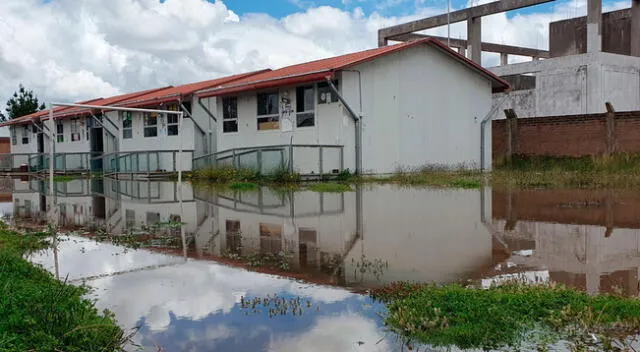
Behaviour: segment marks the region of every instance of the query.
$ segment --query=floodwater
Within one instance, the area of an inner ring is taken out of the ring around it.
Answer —
[[[71,233],[60,238],[56,248],[33,255],[29,258],[66,280],[89,285],[98,307],[112,309],[123,328],[140,328],[134,339],[146,351],[393,351],[404,348],[398,337],[386,331],[383,322],[384,306],[366,297],[366,291],[398,280],[445,283],[471,280],[486,285],[508,278],[560,282],[595,293],[610,291],[638,295],[640,259],[640,191],[581,190],[457,189],[408,188],[385,185],[362,186],[345,193],[288,192],[265,189],[247,192],[223,191],[167,181],[103,180],[76,180],[55,185],[58,222]],[[43,180],[13,180],[13,201],[0,207],[18,226],[35,227],[44,225],[44,213],[53,203]],[[107,237],[104,233],[129,235]]]

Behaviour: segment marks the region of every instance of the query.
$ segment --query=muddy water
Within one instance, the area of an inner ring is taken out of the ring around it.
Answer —
[[[90,285],[100,307],[111,309],[125,328],[141,327],[135,341],[148,350],[183,351],[271,350],[276,351],[386,351],[402,349],[395,336],[386,332],[379,314],[385,308],[358,293],[395,281],[403,280],[444,283],[471,280],[487,285],[512,276],[533,281],[558,281],[592,292],[613,291],[637,295],[640,258],[639,192],[564,190],[465,190],[364,186],[345,193],[283,192],[265,188],[251,192],[229,192],[183,184],[182,191],[175,182],[77,180],[56,185],[58,220],[66,229],[75,229],[72,236],[62,237],[57,248],[30,258],[65,279]],[[17,225],[34,226],[52,202],[42,181],[14,181],[12,214]],[[129,234],[114,240],[103,234]]]

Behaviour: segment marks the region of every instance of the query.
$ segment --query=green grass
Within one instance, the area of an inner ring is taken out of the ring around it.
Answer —
[[[233,190],[244,191],[248,191],[255,190],[259,188],[259,185],[255,183],[249,182],[234,182],[230,184],[229,183],[229,188]]]
[[[339,193],[352,191],[352,187],[350,185],[342,183],[314,183],[307,186],[307,189],[315,192],[326,193]]]
[[[513,282],[487,289],[465,287],[454,284],[444,286],[398,283],[373,291],[372,296],[387,303],[388,311],[385,322],[391,329],[415,341],[436,346],[456,346],[461,348],[497,349],[509,346],[521,346],[526,343],[543,347],[562,340],[573,350],[582,350],[578,347],[593,342],[591,333],[599,338],[598,350],[607,350],[607,346],[618,337],[630,335],[640,329],[640,300],[610,295],[590,296],[583,292],[555,285],[529,285]]]
[[[28,262],[23,256],[32,251],[48,247],[49,243],[46,239],[47,234],[22,234],[11,231],[2,224],[0,233],[0,351],[63,351],[67,352],[94,351],[121,351],[127,339],[110,312],[98,312],[93,303],[82,296],[87,292],[86,288],[70,285],[57,280],[47,271]]]
[[[53,177],[53,180],[56,182],[67,182],[72,181],[79,178],[73,176],[67,175],[57,175]]]
[[[292,173],[285,167],[279,167],[266,174],[262,174],[256,170],[243,168],[239,169],[229,166],[218,166],[195,170],[187,176],[193,180],[210,182],[222,184],[230,184],[236,182],[249,182],[261,184],[279,184],[296,183],[300,181],[300,175],[296,173]]]

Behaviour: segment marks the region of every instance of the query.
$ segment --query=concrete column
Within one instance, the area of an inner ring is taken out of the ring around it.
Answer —
[[[467,57],[476,63],[481,64],[481,17],[474,17],[467,20]]]
[[[635,35],[631,35],[631,56],[635,56],[640,57],[640,35],[637,34],[640,33],[640,0],[632,0],[631,9],[631,33],[636,33]]]
[[[602,45],[602,40],[601,36],[602,30],[602,0],[587,0],[587,51],[588,53],[601,51]]]
[[[608,156],[615,153],[616,137],[615,132],[616,128],[615,123],[615,110],[612,105],[607,101],[605,105],[607,110],[606,117],[606,150],[605,155]]]
[[[586,251],[586,266],[585,270],[586,276],[586,291],[591,295],[597,295],[600,291],[600,279],[601,271],[600,267],[601,255],[601,239],[604,237],[596,229],[587,227],[585,231]]]
[[[506,53],[500,53],[500,65],[503,66],[507,65],[508,63],[508,54]]]

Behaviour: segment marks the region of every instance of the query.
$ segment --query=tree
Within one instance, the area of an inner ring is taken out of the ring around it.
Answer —
[[[4,114],[0,111],[0,121],[6,121],[30,114],[45,109],[45,103],[39,104],[38,98],[34,95],[33,91],[25,89],[21,83],[18,91],[14,93],[12,97],[7,101],[5,111],[7,112]]]

